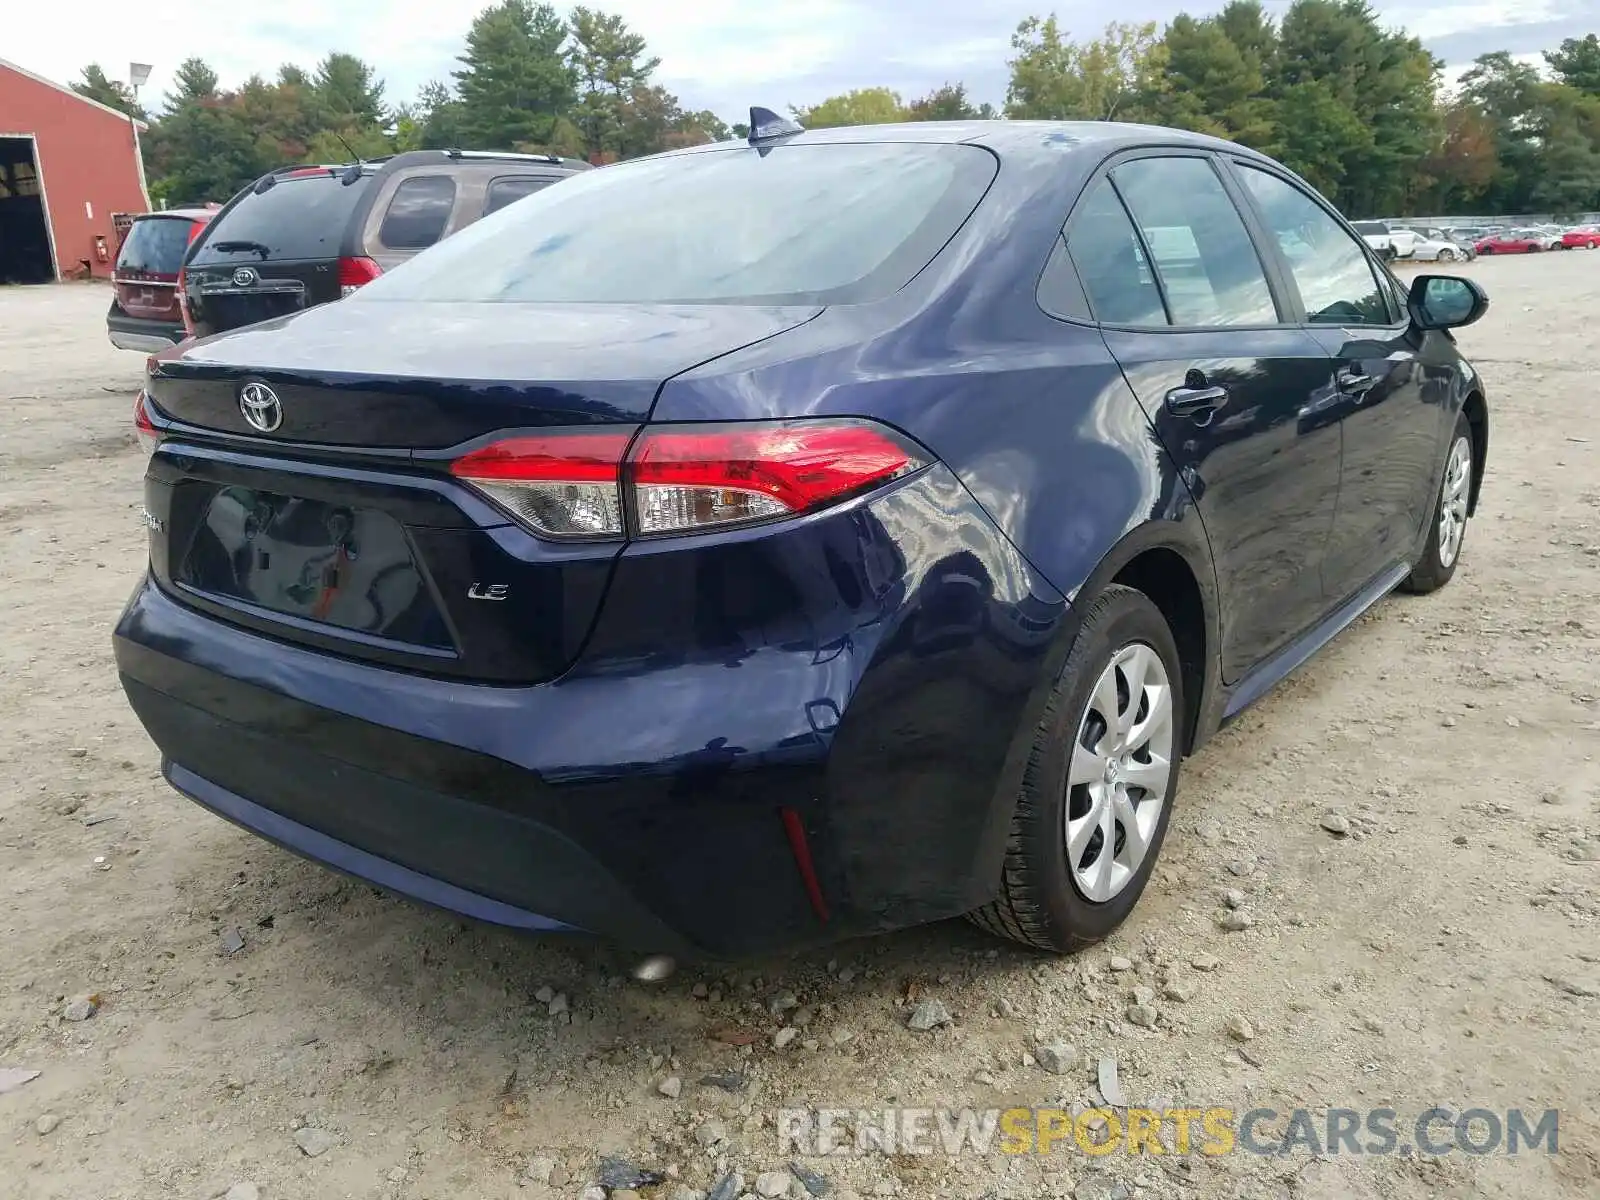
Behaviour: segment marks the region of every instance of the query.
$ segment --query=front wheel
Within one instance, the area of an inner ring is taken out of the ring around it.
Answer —
[[[1469,514],[1473,465],[1473,447],[1471,427],[1464,414],[1459,415],[1447,454],[1445,469],[1432,518],[1428,540],[1421,559],[1404,582],[1403,587],[1412,593],[1425,594],[1441,588],[1452,578],[1459,560]]]
[[[1102,941],[1126,919],[1143,891],[1164,839],[1176,789],[1186,711],[1178,655],[1171,631],[1158,608],[1140,591],[1112,584],[1088,605],[1080,630],[1035,733],[1016,806],[997,899],[970,915],[974,923],[991,932],[1042,950],[1068,953]]]

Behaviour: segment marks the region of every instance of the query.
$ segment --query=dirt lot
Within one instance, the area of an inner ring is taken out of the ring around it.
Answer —
[[[120,695],[108,635],[145,555],[129,409],[143,361],[105,343],[102,288],[1,289],[0,616],[0,1066],[41,1072],[0,1097],[0,1196],[38,1198],[370,1197],[379,1200],[581,1196],[606,1152],[676,1176],[647,1195],[700,1195],[725,1173],[783,1170],[772,1121],[782,1106],[1097,1104],[1095,1064],[1114,1057],[1130,1103],[1398,1109],[1401,1134],[1428,1107],[1560,1110],[1560,1154],[1423,1157],[1262,1156],[886,1156],[812,1162],[838,1196],[1360,1198],[1600,1196],[1600,412],[1595,389],[1600,353],[1586,318],[1600,310],[1600,253],[1478,263],[1494,309],[1461,339],[1488,382],[1494,432],[1484,499],[1455,582],[1433,598],[1392,597],[1189,763],[1159,878],[1115,943],[1075,960],[1050,962],[998,945],[959,923],[728,971],[686,971],[657,988],[622,981],[624,962],[604,947],[525,940],[396,902],[269,847],[184,802],[158,779],[156,755]],[[906,1029],[908,994],[942,1001],[954,1023],[923,1034]],[[1084,1064],[1054,1076],[1032,1062],[1036,1041],[1074,1043]],[[1219,928],[1225,889],[1239,889],[1254,925],[1236,933]],[[1124,1020],[1134,985],[1156,990],[1153,1029]],[[729,1069],[744,1074],[743,1092],[700,1082]],[[783,1021],[805,1027],[781,1050],[772,1041]],[[717,1040],[729,1028],[757,1034],[754,1046]],[[86,1021],[70,1002],[89,993],[100,1005]],[[1255,1028],[1247,1043],[1225,1028],[1238,1015]],[[1330,809],[1347,820],[1347,837],[1323,828]],[[787,991],[803,1008],[773,1017]]]

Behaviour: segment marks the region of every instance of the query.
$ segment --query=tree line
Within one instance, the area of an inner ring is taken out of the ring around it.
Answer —
[[[1226,137],[1280,158],[1354,216],[1447,212],[1579,212],[1600,208],[1600,39],[1568,39],[1544,55],[1545,72],[1501,52],[1481,55],[1452,90],[1441,85],[1442,63],[1404,30],[1384,28],[1365,0],[1297,0],[1274,22],[1256,0],[1233,0],[1213,16],[1178,15],[1168,26],[1115,22],[1096,36],[1076,40],[1054,15],[1021,21],[1011,40],[1010,78],[1003,109],[973,101],[960,81],[908,101],[888,87],[865,87],[792,111],[806,127],[979,118],[1142,121]],[[391,103],[373,67],[350,53],[331,53],[311,71],[289,63],[271,80],[256,74],[232,90],[198,57],[183,62],[160,110],[146,113],[95,64],[84,69],[77,91],[152,122],[144,148],[152,191],[170,203],[224,198],[275,166],[301,161],[332,162],[419,148],[507,149],[560,154],[602,163],[745,134],[708,111],[688,112],[653,76],[661,62],[620,16],[580,6],[565,14],[535,0],[500,0],[473,19],[457,69],[408,102]]]

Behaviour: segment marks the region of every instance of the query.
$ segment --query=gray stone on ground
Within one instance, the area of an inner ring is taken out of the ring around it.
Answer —
[[[789,1165],[790,1171],[809,1195],[813,1197],[825,1197],[831,1192],[830,1181],[824,1176],[798,1161],[791,1161]]]
[[[98,1011],[99,1003],[93,995],[82,995],[74,998],[67,1002],[62,1011],[62,1018],[68,1021],[77,1022],[86,1021]]]
[[[528,1160],[523,1177],[530,1182],[544,1185],[549,1183],[556,1166],[555,1160],[547,1156],[536,1156]]]
[[[1197,971],[1207,973],[1219,969],[1222,964],[1220,958],[1214,955],[1202,953],[1193,957],[1190,963],[1191,967]]]
[[[756,1194],[766,1200],[773,1200],[788,1195],[792,1175],[787,1171],[772,1171],[759,1174],[754,1183]]]
[[[1343,815],[1334,811],[1329,811],[1323,815],[1320,822],[1321,828],[1327,832],[1337,837],[1344,837],[1350,832],[1349,820]]]
[[[721,1177],[713,1186],[707,1195],[706,1200],[737,1200],[744,1190],[744,1177],[738,1172],[731,1172]]]
[[[259,1200],[260,1194],[259,1186],[252,1182],[239,1182],[232,1185],[225,1194],[224,1200]]]
[[[943,1003],[935,998],[926,998],[917,1003],[907,1021],[907,1027],[916,1032],[927,1032],[937,1027],[950,1024],[952,1017]]]
[[[334,1147],[337,1143],[336,1137],[327,1131],[311,1126],[304,1126],[294,1132],[294,1141],[306,1157],[318,1157]]]
[[[1225,1024],[1225,1028],[1230,1037],[1239,1042],[1247,1042],[1253,1040],[1256,1036],[1256,1032],[1252,1024],[1243,1015],[1235,1014],[1228,1018]]]
[[[724,1122],[718,1118],[712,1117],[700,1124],[694,1131],[694,1140],[702,1147],[711,1148],[722,1142],[726,1141],[728,1137],[728,1131]]]
[[[682,1079],[675,1075],[667,1078],[658,1085],[657,1090],[661,1095],[670,1099],[677,1099],[682,1093]]]
[[[1033,1052],[1033,1056],[1041,1068],[1050,1074],[1063,1075],[1074,1069],[1079,1063],[1079,1052],[1075,1045],[1065,1042],[1055,1042],[1036,1047]]]
[[[61,1124],[61,1117],[51,1113],[44,1113],[35,1122],[36,1132],[41,1136],[46,1136],[55,1130]]]

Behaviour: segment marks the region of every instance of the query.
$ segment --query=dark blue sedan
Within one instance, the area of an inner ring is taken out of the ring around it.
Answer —
[[[341,302],[179,347],[152,360],[136,423],[152,449],[145,490],[150,566],[115,631],[121,681],[179,792],[286,848],[424,902],[521,929],[589,931],[653,953],[734,956],[969,914],[987,928],[1042,948],[1067,951],[1106,936],[1144,889],[1169,825],[1181,759],[1395,587],[1432,591],[1454,573],[1483,472],[1488,428],[1484,389],[1447,330],[1479,318],[1488,301],[1469,280],[1425,275],[1403,287],[1315,191],[1271,160],[1230,143],[1168,130],[1111,124],[926,124],[807,132],[759,120],[752,141],[680,151],[583,174],[495,213]]]

